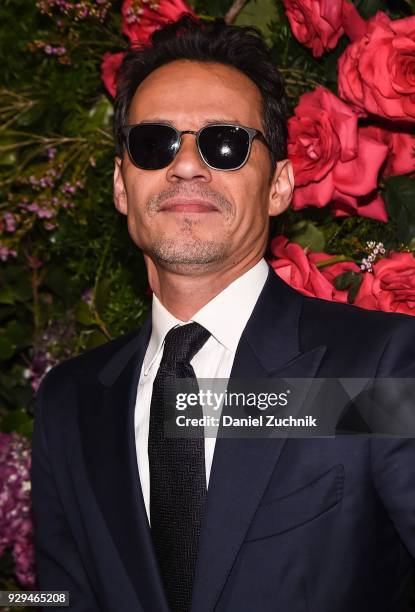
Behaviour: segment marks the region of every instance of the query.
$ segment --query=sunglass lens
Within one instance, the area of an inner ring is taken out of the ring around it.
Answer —
[[[224,170],[231,170],[240,167],[246,159],[249,148],[249,134],[242,128],[235,126],[208,126],[200,132],[199,139],[199,145],[203,156],[206,162],[211,166],[217,169]]]
[[[174,157],[178,147],[178,142],[177,135],[174,129],[168,126],[153,124],[140,124],[132,128],[129,133],[128,146],[132,162],[140,168],[148,170],[155,170],[163,168],[170,164]]]

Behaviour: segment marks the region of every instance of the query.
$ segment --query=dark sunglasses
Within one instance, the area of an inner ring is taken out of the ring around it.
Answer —
[[[156,123],[143,123],[123,126],[120,131],[124,139],[131,162],[138,167],[145,170],[157,170],[168,166],[173,160],[179,150],[182,134],[192,134],[196,136],[197,147],[200,155],[206,165],[213,169],[227,171],[240,169],[249,158],[253,139],[258,138],[270,149],[268,142],[262,133],[257,129],[231,124],[212,124],[204,127],[197,131],[188,130],[180,131],[168,124]]]

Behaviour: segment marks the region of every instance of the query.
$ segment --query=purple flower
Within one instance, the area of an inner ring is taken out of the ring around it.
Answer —
[[[1,261],[5,261],[11,256],[15,257],[17,256],[17,252],[13,249],[9,249],[8,247],[0,245],[0,259]]]
[[[37,212],[38,217],[41,218],[49,218],[53,217],[55,213],[54,212],[53,210],[44,208],[39,208]]]
[[[26,209],[32,212],[38,212],[39,208],[38,204],[35,202],[26,205]]]
[[[63,193],[72,194],[70,195],[75,194],[76,190],[76,186],[68,182],[66,182],[61,186],[61,190]]]
[[[46,221],[46,222],[43,223],[43,226],[46,230],[51,231],[55,229],[56,229],[57,225]]]
[[[93,292],[94,294],[93,288],[87,288],[82,294],[81,299],[90,306],[92,306],[93,302]]]
[[[76,336],[74,320],[67,322],[56,322],[47,327],[34,348],[34,354],[30,366],[25,372],[26,378],[30,379],[32,390],[36,393],[43,378],[50,368],[61,360],[72,356],[73,342]]]
[[[5,221],[6,225],[6,231],[10,232],[14,232],[16,228],[16,221],[15,217],[12,213],[8,212],[6,212],[3,217]]]
[[[26,205],[26,209],[37,214],[38,218],[50,218],[54,216],[55,215],[55,211],[53,209],[40,207],[37,202],[33,202],[33,203]]]
[[[41,12],[45,13],[52,17],[54,9],[60,10],[63,15],[77,21],[86,19],[89,17],[98,19],[102,21],[104,20],[112,3],[108,0],[101,0],[77,2],[71,2],[64,0],[38,0],[37,5]],[[63,20],[59,19],[57,23],[59,27],[63,24]]]
[[[49,147],[47,150],[48,159],[51,160],[52,160],[55,158],[57,151],[57,149],[53,147]]]
[[[29,440],[16,433],[8,434],[0,433],[0,556],[7,549],[11,549],[15,564],[15,575],[23,587],[34,587],[36,582],[34,560],[33,529],[30,494],[30,467],[31,461]]]

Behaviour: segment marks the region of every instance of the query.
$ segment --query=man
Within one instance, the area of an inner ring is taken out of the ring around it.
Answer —
[[[152,49],[130,52],[120,71],[115,119],[117,150],[114,178],[115,208],[127,217],[130,236],[143,253],[153,294],[152,311],[140,332],[133,332],[52,368],[41,385],[36,408],[32,475],[39,588],[69,590],[72,611],[196,612],[382,612],[407,610],[412,561],[415,550],[415,443],[412,439],[356,437],[320,438],[229,438],[222,436],[170,438],[163,432],[166,404],[163,387],[169,379],[233,379],[413,377],[415,370],[415,321],[410,317],[360,310],[355,307],[302,296],[279,279],[263,260],[270,217],[281,214],[289,205],[294,185],[292,166],[286,155],[283,88],[263,42],[252,30],[217,24],[200,26],[187,17],[157,33]]]

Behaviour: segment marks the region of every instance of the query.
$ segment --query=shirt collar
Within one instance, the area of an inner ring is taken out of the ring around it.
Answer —
[[[269,269],[263,257],[257,264],[235,280],[205,305],[187,322],[183,322],[172,315],[163,305],[154,293],[153,295],[152,306],[152,333],[143,364],[144,372],[147,375],[161,349],[166,335],[173,327],[193,321],[198,323],[207,329],[216,340],[231,352],[235,352],[241,336],[267,278]]]

